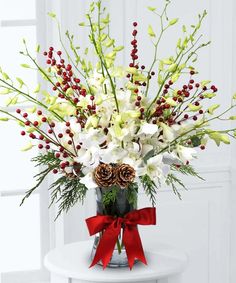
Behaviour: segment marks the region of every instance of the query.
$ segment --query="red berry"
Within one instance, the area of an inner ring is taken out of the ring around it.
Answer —
[[[71,71],[72,67],[69,63],[66,68],[67,71]]]
[[[65,163],[61,163],[60,166],[61,169],[65,169],[66,165]]]
[[[141,69],[144,70],[145,68],[144,64],[143,66],[142,64]]]
[[[189,85],[189,89],[192,90],[193,88],[193,86],[191,85]]]
[[[16,112],[16,113],[20,114],[21,113],[21,109],[17,109]]]
[[[45,50],[43,53],[44,56],[47,56],[47,52]]]
[[[139,91],[138,89],[135,89],[134,92],[135,93],[137,94]]]
[[[137,96],[137,100],[140,101],[142,100],[142,97],[141,96]]]
[[[195,102],[195,106],[199,106],[201,104],[199,102]]]
[[[61,56],[62,52],[61,51],[57,51],[57,55],[60,56]]]
[[[96,98],[94,96],[90,96],[90,100],[92,101]]]
[[[200,148],[201,150],[205,150],[205,145],[201,145]]]
[[[25,112],[23,115],[24,118],[27,118],[28,116],[27,112],[26,114]]]
[[[186,113],[184,116],[185,119],[188,119],[189,117],[188,113],[187,115]]]
[[[52,51],[55,49],[53,47],[49,47],[49,50]]]
[[[47,144],[45,147],[48,151],[50,149],[50,145]]]
[[[71,139],[70,141],[69,139],[68,144],[71,145],[72,143]]]
[[[42,117],[41,121],[44,122],[48,121],[47,120],[47,118],[46,117]]]
[[[37,137],[32,133],[30,133],[29,136],[30,138],[35,139]]]
[[[43,135],[39,135],[39,139],[42,140],[44,140],[44,136]]]
[[[57,174],[58,172],[58,170],[57,169],[53,169],[53,174]]]
[[[39,125],[38,121],[34,121],[33,125],[36,127]]]
[[[194,82],[194,80],[192,79],[188,82],[191,84],[195,83]]]
[[[197,88],[201,85],[198,83],[196,83],[195,86]]]
[[[138,101],[136,101],[135,104],[135,106],[139,107],[140,106],[140,102]]]
[[[60,132],[58,135],[59,138],[62,138],[63,136],[62,132],[61,134]]]
[[[132,35],[135,36],[137,35],[138,31],[137,30],[133,30],[133,31]]]
[[[69,127],[70,126],[70,122],[66,122],[66,126]]]
[[[49,58],[46,62],[47,64],[51,64],[51,60]]]
[[[137,22],[133,22],[133,26],[135,27],[139,24]]]
[[[144,108],[140,108],[140,112],[142,113],[146,110]]]
[[[26,121],[25,124],[27,126],[31,125],[30,124],[30,121]]]
[[[42,115],[42,111],[40,110],[38,110],[37,113],[39,116]]]
[[[58,151],[55,155],[56,158],[60,158],[60,153]]]
[[[195,71],[191,70],[190,73],[192,75],[196,74],[195,73]]]
[[[203,109],[199,110],[199,114],[203,114],[205,112],[202,110]]]
[[[152,70],[151,75],[154,76],[155,74],[154,70],[153,72]]]
[[[41,144],[39,144],[38,147],[39,149],[43,149],[43,145]]]
[[[76,147],[77,150],[80,150],[81,148],[80,144],[79,146],[78,144]]]
[[[51,130],[50,128],[48,131],[49,134],[52,134],[53,132],[52,128]]]
[[[196,121],[198,119],[197,116],[193,116],[193,120]]]
[[[26,132],[25,131],[21,131],[21,135],[24,136],[26,135]]]

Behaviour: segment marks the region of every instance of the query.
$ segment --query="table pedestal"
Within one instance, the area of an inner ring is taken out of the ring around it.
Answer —
[[[86,241],[63,246],[64,247],[51,251],[45,258],[45,266],[51,273],[51,283],[115,283],[113,282],[120,283],[136,282],[147,283],[182,283],[181,274],[183,272],[187,262],[187,258],[184,253],[163,244],[153,243],[149,246],[145,244],[145,253],[148,264],[147,267],[141,263],[135,264],[132,270],[128,268],[108,268],[104,270],[101,266],[95,266],[92,268],[89,267],[91,261],[90,254],[93,243],[92,241]]]

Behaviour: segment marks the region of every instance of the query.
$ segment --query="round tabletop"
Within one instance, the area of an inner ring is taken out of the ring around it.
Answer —
[[[156,280],[165,277],[173,276],[182,272],[187,264],[187,257],[185,253],[164,244],[153,243],[149,241],[144,245],[145,249],[145,253],[148,264],[147,266],[140,263],[135,264],[131,272],[129,268],[106,268],[104,271],[101,266],[97,265],[92,268],[88,268],[91,262],[90,256],[93,244],[93,241],[83,241],[65,245],[60,248],[54,249],[47,254],[44,262],[46,267],[51,273],[59,275],[66,278],[70,278],[80,280],[98,282],[144,282],[148,280]]]

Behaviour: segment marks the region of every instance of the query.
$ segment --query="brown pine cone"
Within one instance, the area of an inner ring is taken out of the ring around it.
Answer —
[[[94,174],[94,180],[98,186],[102,188],[106,188],[110,187],[115,184],[116,181],[115,170],[114,170],[112,165],[106,164],[101,164],[95,169]]]
[[[134,180],[135,176],[135,172],[134,168],[127,164],[120,164],[119,166],[118,164],[115,170],[116,172],[116,184],[123,188],[127,188]]]

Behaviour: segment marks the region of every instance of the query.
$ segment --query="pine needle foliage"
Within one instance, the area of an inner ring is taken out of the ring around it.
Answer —
[[[70,208],[71,208],[78,202],[83,203],[87,192],[87,188],[84,184],[80,183],[79,179],[66,176],[62,176],[57,180],[50,186],[49,190],[51,190],[51,202],[49,207],[50,207],[55,203],[59,204],[58,205],[58,212],[55,220],[61,215],[63,211],[68,212]]]
[[[146,194],[149,198],[151,202],[153,207],[157,206],[156,205],[156,200],[157,186],[148,175],[143,175],[145,176],[140,177],[141,182],[143,186],[144,190]]]
[[[31,161],[36,163],[35,167],[43,166],[47,166],[48,167],[33,177],[36,178],[36,185],[32,188],[30,190],[26,191],[25,195],[21,202],[20,206],[22,206],[26,199],[30,197],[33,192],[40,186],[50,172],[54,169],[59,167],[60,161],[60,160],[56,158],[54,152],[48,152],[48,153],[44,155],[40,154],[40,155],[31,159]]]

